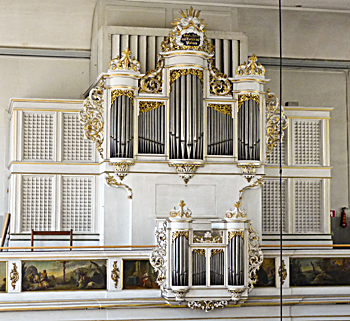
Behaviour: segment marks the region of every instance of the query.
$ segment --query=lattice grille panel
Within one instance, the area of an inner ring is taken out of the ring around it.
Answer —
[[[321,180],[295,180],[295,192],[294,190],[295,198],[295,233],[321,232],[321,212],[322,208],[321,204],[322,200],[321,193]]]
[[[54,144],[54,115],[47,113],[28,113],[24,112],[23,115],[23,159],[28,160],[28,159],[39,160],[53,160]]]
[[[321,125],[320,121],[304,121],[300,120],[294,122],[294,144],[295,148],[294,152],[295,158],[295,164],[304,164],[321,165]]]
[[[83,126],[79,120],[79,115],[76,113],[63,113],[63,149],[62,153],[63,157],[63,160],[72,160],[91,161],[93,158],[93,143],[83,138]]]
[[[281,207],[280,200],[280,184],[279,180],[266,180],[263,187],[262,192],[262,211],[263,233],[279,233],[280,229],[280,211]],[[282,228],[285,233],[286,231],[286,226],[285,222],[286,212],[286,187],[287,181],[283,179],[282,184],[282,209],[283,213],[282,222]]]
[[[62,223],[62,230],[68,230],[72,229],[76,232],[92,232],[92,197],[93,179],[90,177],[62,177],[62,211],[61,215]]]
[[[52,182],[53,178],[45,176],[22,176],[22,196],[21,231],[26,232],[31,231],[31,229],[42,231],[47,231],[51,230],[52,218]]]
[[[267,162],[265,163],[274,165],[280,163],[280,142],[278,142],[276,146],[274,148],[271,154],[268,156],[267,161]],[[285,146],[285,142],[283,139],[282,144],[282,164],[285,164],[285,159],[286,159],[285,155],[286,153]]]

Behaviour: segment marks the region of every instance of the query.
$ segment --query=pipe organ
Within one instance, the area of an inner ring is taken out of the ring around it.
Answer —
[[[198,227],[196,221],[192,219],[190,210],[184,210],[184,202],[180,201],[180,209],[172,211],[169,219],[158,221],[157,236],[157,246],[149,258],[158,275],[157,282],[160,286],[164,298],[170,302],[186,301],[189,307],[207,309],[226,306],[229,301],[245,300],[256,281],[256,273],[262,262],[262,255],[259,246],[259,238],[245,212],[241,208],[242,193],[248,188],[262,187],[262,178],[258,178],[252,185],[243,186],[256,175],[256,170],[264,165],[266,153],[270,153],[279,138],[280,132],[277,113],[279,109],[277,97],[270,93],[265,97],[265,70],[254,55],[238,67],[235,76],[230,78],[218,70],[214,58],[214,46],[206,37],[205,26],[199,16],[200,12],[192,9],[181,12],[181,17],[161,44],[161,49],[155,69],[141,75],[139,62],[134,58],[128,48],[109,63],[109,71],[101,76],[98,83],[91,91],[81,115],[86,137],[95,141],[100,156],[114,166],[119,182],[106,171],[106,182],[111,186],[124,186],[128,192],[128,198],[132,200],[132,188],[120,182],[127,175],[130,165],[138,166],[140,161],[156,163],[160,166],[165,163],[174,169],[186,184],[191,179],[198,168],[210,163],[216,166],[231,164],[237,165],[232,173],[238,176],[228,178],[239,193],[239,201],[234,204],[236,210],[227,212],[225,219],[205,220],[206,230]],[[215,183],[204,187],[216,194]],[[153,183],[146,182],[144,188],[154,191]],[[169,185],[164,185],[155,191],[160,195]],[[207,298],[213,305],[208,304],[199,298]],[[171,185],[171,190],[177,194],[176,185]],[[133,200],[136,208],[141,209],[140,204]],[[216,171],[210,168],[210,175]],[[264,145],[265,136],[269,137]],[[251,215],[259,216],[258,212]]]
[[[101,157],[109,159],[114,163],[137,160],[145,155],[160,155],[173,166],[193,166],[202,166],[208,158],[221,156],[230,157],[238,163],[253,162],[264,163],[266,150],[265,145],[260,143],[264,140],[265,104],[264,84],[268,81],[264,77],[265,70],[254,54],[249,60],[238,67],[234,77],[229,78],[215,67],[214,54],[215,47],[206,37],[205,26],[199,18],[199,12],[192,10],[182,14],[182,18],[177,21],[175,27],[163,41],[156,68],[143,74],[140,73],[140,63],[132,55],[128,47],[122,54],[111,61],[108,72],[102,75],[93,98],[102,108],[97,122],[93,116],[89,124],[86,119],[90,106],[86,106],[84,119],[86,136],[91,138],[106,152],[105,156],[100,153]],[[109,134],[102,137],[101,132]]]
[[[259,247],[258,237],[251,227],[251,221],[247,219],[245,213],[239,210],[234,214],[230,210],[226,214],[225,219],[219,219],[208,222],[208,230],[199,230],[195,228],[195,223],[192,219],[192,212],[189,208],[185,208],[185,203],[181,199],[178,209],[171,210],[169,219],[158,221],[157,237],[158,243],[150,258],[151,263],[158,273],[158,282],[161,288],[163,297],[170,302],[177,302],[186,301],[190,308],[199,298],[216,299],[220,298],[222,304],[227,305],[228,301],[236,303],[240,300],[245,300],[256,281],[256,273],[262,261],[262,253]]]

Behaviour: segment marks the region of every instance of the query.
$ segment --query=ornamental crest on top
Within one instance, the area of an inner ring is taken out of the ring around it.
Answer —
[[[203,51],[210,54],[214,54],[214,49],[213,45],[209,43],[207,39],[205,34],[205,30],[206,24],[203,23],[203,19],[199,19],[200,10],[196,11],[191,7],[185,11],[180,11],[182,18],[176,18],[172,24],[175,26],[166,39],[162,42],[162,51],[166,52],[174,50],[194,50]]]

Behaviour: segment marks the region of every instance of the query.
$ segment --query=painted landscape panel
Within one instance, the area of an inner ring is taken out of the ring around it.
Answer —
[[[290,286],[333,286],[350,285],[350,258],[324,258],[320,257],[318,258],[290,258]]]
[[[0,293],[2,292],[6,292],[7,290],[7,282],[6,275],[7,273],[6,268],[6,263],[8,262],[0,262]]]
[[[59,291],[64,290],[68,291],[77,290],[97,290],[106,289],[107,280],[106,277],[106,260],[55,260],[51,261],[22,261],[22,291]]]
[[[255,283],[255,287],[274,287],[276,286],[275,267],[275,258],[264,258],[263,262],[257,274],[258,278],[258,280],[256,284]]]
[[[157,275],[154,271],[153,267],[150,264],[149,260],[123,260],[123,289],[160,289],[156,282]]]

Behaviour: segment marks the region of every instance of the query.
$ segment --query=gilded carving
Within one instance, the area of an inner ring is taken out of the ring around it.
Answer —
[[[113,268],[111,272],[111,278],[114,282],[115,288],[117,288],[118,283],[120,276],[120,271],[118,267],[117,266],[117,261],[114,261],[113,266]]]
[[[142,93],[152,93],[154,94],[161,93],[162,89],[162,76],[164,65],[164,58],[160,56],[159,57],[155,70],[152,70],[148,72],[141,78],[139,92]]]
[[[255,177],[257,168],[260,168],[261,166],[260,164],[256,164],[248,163],[243,164],[241,163],[242,164],[237,164],[237,167],[241,168],[243,175],[247,180],[249,184],[250,180]]]
[[[193,237],[193,243],[222,243],[222,233],[218,236],[213,237],[211,233],[212,232],[207,231],[204,235],[204,237],[199,236],[194,234]]]
[[[167,225],[167,221],[163,221],[163,226],[158,228],[155,233],[156,239],[157,244],[150,255],[149,259],[151,265],[158,274],[156,281],[160,288],[163,293],[164,289],[166,280],[166,254],[167,242],[166,237]]]
[[[171,30],[169,34],[162,43],[162,51],[165,52],[176,50],[189,50],[202,51],[212,55],[214,52],[214,47],[208,40],[205,34],[205,28],[206,24],[204,24],[202,19],[199,19],[200,11],[196,11],[191,7],[184,12],[180,11],[182,17],[175,19],[173,23],[172,23],[175,27]]]
[[[13,268],[10,273],[10,276],[11,284],[13,288],[13,290],[15,289],[17,281],[19,280],[19,274],[17,270],[17,266],[16,263],[13,263]]]
[[[278,97],[274,94],[268,89],[266,95],[266,123],[267,121],[266,130],[266,160],[271,153],[272,153],[273,149],[277,144],[280,140],[281,137],[283,141],[284,134],[284,130],[288,127],[288,120],[285,114],[282,106],[280,106]],[[280,121],[280,111],[282,115],[282,117]]]
[[[172,69],[170,73],[170,87],[169,91],[171,92],[173,83],[179,78],[182,76],[184,76],[190,74],[198,77],[203,84],[203,70],[197,69]]]
[[[279,276],[282,280],[282,285],[283,285],[285,280],[287,277],[287,270],[285,265],[285,261],[283,260],[282,260],[282,266],[279,267],[278,272]]]
[[[102,146],[104,139],[103,132],[104,128],[103,111],[103,99],[104,81],[104,77],[102,77],[99,82],[90,92],[88,97],[84,101],[84,109],[80,113],[80,120],[84,126],[84,138],[95,142],[98,152],[103,160],[103,150]]]
[[[122,161],[118,162],[113,162],[109,163],[109,165],[113,165],[115,170],[116,175],[119,177],[120,181],[122,181],[128,173],[129,169],[129,167],[135,164],[134,162],[130,161]]]
[[[265,74],[265,70],[264,66],[259,63],[257,65],[257,58],[255,54],[252,55],[254,56],[249,57],[248,60],[248,64],[245,63],[245,62],[236,69],[236,74],[239,76],[247,75],[260,76],[264,76]]]
[[[109,69],[112,70],[120,69],[125,70],[132,70],[136,72],[140,70],[140,63],[133,56],[131,59],[131,52],[128,47],[126,50],[122,52],[122,57],[117,56],[117,57],[110,61],[109,65]]]
[[[223,253],[223,249],[211,249],[211,257],[216,255],[220,253]]]
[[[193,252],[199,254],[203,256],[205,256],[205,249],[193,249]]]
[[[192,163],[171,163],[167,165],[170,167],[174,167],[178,175],[184,180],[185,184],[189,183],[188,182],[194,175],[197,170],[198,167],[202,167],[203,165],[204,164]]]
[[[187,204],[182,200],[177,204],[179,205],[179,209],[176,210],[176,209],[175,205],[174,208],[171,212],[170,210],[170,217],[174,218],[176,217],[180,217],[180,218],[184,217],[187,218],[191,218],[192,214],[192,211],[188,208],[184,212],[184,206]]]
[[[115,178],[108,173],[106,175],[106,181],[109,186],[123,187],[126,188],[127,191],[129,195],[128,196],[129,199],[132,199],[132,189],[127,185],[117,181]]]
[[[262,251],[260,247],[260,238],[257,233],[257,232],[252,229],[252,224],[250,221],[249,226],[249,233],[248,252],[249,256],[248,273],[249,278],[248,279],[248,292],[250,292],[254,287],[254,285],[257,281],[257,272],[260,268],[260,267],[263,262],[263,255]]]
[[[178,238],[182,236],[186,238],[187,240],[189,237],[189,232],[187,231],[176,231],[172,233],[172,242],[173,242]]]
[[[230,292],[232,296],[231,300],[235,302],[236,303],[238,302],[241,296],[245,289],[236,289],[234,290],[229,290],[229,292]]]
[[[228,231],[228,242],[232,241],[230,240],[237,236],[238,237],[242,237],[240,238],[244,239],[244,231]]]
[[[188,303],[188,307],[192,309],[200,309],[206,312],[208,312],[215,309],[216,308],[223,308],[227,306],[228,302],[229,301],[189,301]]]
[[[208,104],[208,107],[213,109],[225,115],[232,117],[232,105],[230,104]]]
[[[149,112],[150,111],[164,106],[164,102],[158,101],[140,101],[139,104],[139,115],[143,113]]]
[[[176,290],[172,290],[172,291],[175,295],[175,300],[178,301],[184,301],[185,294],[188,292],[188,289],[180,289]]]
[[[213,58],[208,61],[209,66],[210,84],[209,83],[210,88],[210,92],[212,95],[223,96],[232,96],[232,82],[229,80],[227,75],[222,73],[215,67],[214,63],[214,59]]]
[[[239,110],[245,101],[252,100],[256,102],[259,108],[260,100],[260,98],[258,94],[249,93],[247,94],[243,94],[238,96],[238,110]]]
[[[241,203],[243,196],[244,191],[251,188],[262,187],[263,185],[263,179],[261,176],[260,178],[256,180],[253,184],[249,185],[246,186],[239,191],[239,199],[237,202],[233,204],[234,208],[233,211],[231,208],[230,210],[226,212],[225,216],[230,219],[234,217],[234,218],[238,219],[239,218],[246,218],[247,215],[245,210],[243,209],[241,209],[242,203]]]
[[[134,98],[134,92],[132,90],[128,90],[116,89],[117,90],[113,90],[111,96],[111,104],[119,97],[123,95],[130,98],[130,99],[133,104]]]

